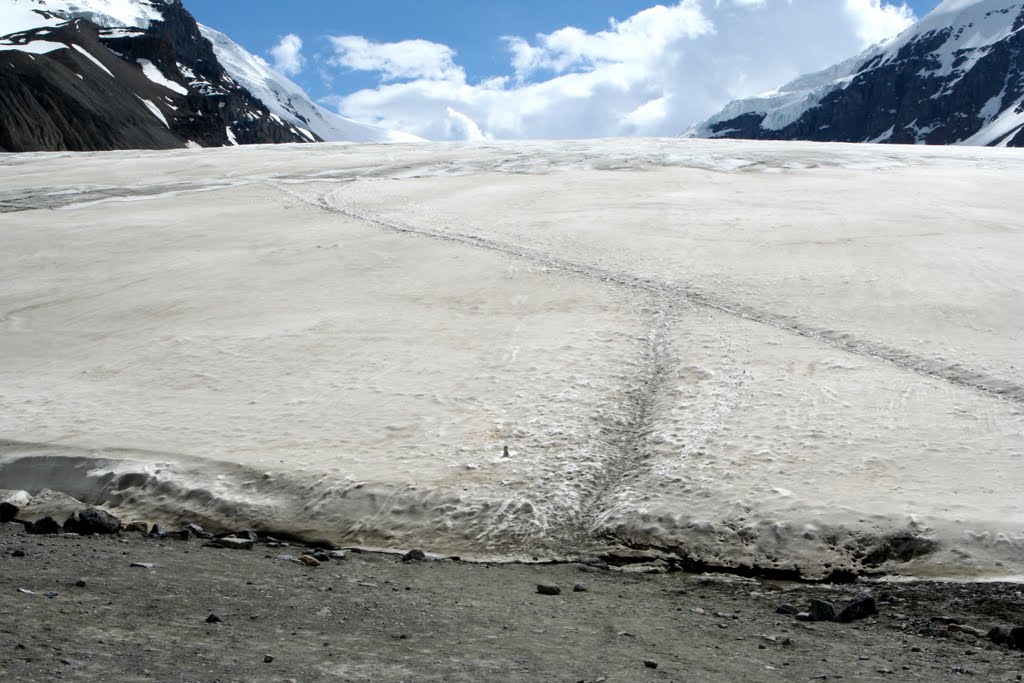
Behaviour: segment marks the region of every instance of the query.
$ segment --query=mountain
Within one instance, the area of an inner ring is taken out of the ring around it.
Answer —
[[[270,68],[264,60],[248,52],[224,34],[206,26],[200,25],[201,34],[210,41],[218,58],[230,75],[257,97],[273,112],[285,120],[309,130],[326,141],[381,142],[423,142],[422,138],[413,135],[379,128],[356,122],[336,114],[313,102],[299,86]]]
[[[419,139],[349,121],[313,104],[297,85],[274,73],[265,63],[213,30],[201,27],[178,0],[4,0],[0,7],[0,92],[0,151],[93,150],[178,147],[335,140],[387,142]],[[216,44],[205,35],[215,36]]]
[[[803,76],[770,92],[730,103],[721,111],[686,133],[690,137],[1007,146],[1024,146],[1024,0],[945,0],[932,12],[892,40],[873,47],[858,56],[817,73]]]

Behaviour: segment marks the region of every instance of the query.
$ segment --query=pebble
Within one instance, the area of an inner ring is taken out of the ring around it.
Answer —
[[[310,567],[319,567],[321,563],[317,559],[310,555],[304,555],[299,556],[299,561],[303,564]]]
[[[656,661],[652,660],[644,660],[643,664],[646,668],[653,669],[657,669],[659,665]]]
[[[130,564],[130,568],[136,568],[151,569],[155,566],[153,563],[143,562],[134,562]]]
[[[578,583],[574,585],[573,592],[589,592],[589,586],[584,583]]]
[[[18,592],[28,595],[34,595],[33,591],[26,589],[20,588],[19,587]]]
[[[254,543],[252,540],[245,538],[226,537],[214,540],[208,544],[211,546],[229,549],[242,550],[252,550]]]
[[[537,593],[544,595],[559,595],[561,591],[560,587],[556,584],[548,582],[542,582],[537,585]]]
[[[76,588],[77,587],[82,588],[86,587],[87,583],[84,579],[78,579],[75,583]]]
[[[45,597],[49,598],[53,598],[58,597],[59,593],[55,591],[47,591],[42,594]]]
[[[794,615],[798,613],[798,610],[793,606],[789,604],[779,604],[776,608],[776,613],[786,615]]]
[[[149,529],[148,525],[144,522],[131,522],[125,526],[125,532],[132,532],[147,533]]]
[[[210,613],[205,620],[206,623],[220,623],[223,621],[221,617],[214,613]]]
[[[334,550],[327,553],[333,560],[343,560],[347,558],[348,552],[344,550]]]
[[[328,562],[332,559],[330,555],[325,551],[321,550],[316,550],[312,556],[321,563]]]
[[[266,663],[272,663],[274,659],[274,657],[273,656],[269,654],[265,654],[263,658],[263,662]]]
[[[16,549],[11,553],[12,557],[25,557],[26,555],[25,551],[20,549]]]

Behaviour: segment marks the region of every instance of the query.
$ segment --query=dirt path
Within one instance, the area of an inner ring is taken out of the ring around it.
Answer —
[[[17,681],[730,681],[874,680],[897,681],[1019,681],[1024,670],[1024,654],[968,634],[950,632],[943,616],[982,630],[1024,623],[1020,585],[884,584],[839,587],[778,584],[677,573],[654,575],[576,565],[476,565],[447,560],[403,563],[397,556],[353,553],[315,568],[277,557],[302,555],[304,548],[258,545],[251,551],[208,548],[202,541],[159,540],[132,533],[119,537],[27,536],[17,524],[0,525],[0,680]],[[813,597],[841,604],[866,588],[879,600],[879,615],[849,624],[800,622],[775,610],[781,602],[804,609]],[[557,596],[539,595],[535,587],[542,581],[556,582],[563,591]],[[573,592],[576,583],[587,583],[587,592]],[[152,568],[131,568],[133,562],[152,563]],[[211,613],[223,621],[208,624]]]

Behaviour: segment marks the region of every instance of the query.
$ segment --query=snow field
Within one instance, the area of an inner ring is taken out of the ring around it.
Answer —
[[[328,145],[80,155],[22,155],[0,158],[0,209],[17,201],[53,209],[2,213],[0,316],[0,480],[5,488],[54,486],[140,514],[186,515],[229,526],[244,524],[370,547],[427,549],[479,558],[564,557],[622,544],[655,545],[710,564],[797,569],[809,577],[878,563],[895,572],[972,578],[1024,574],[1022,373],[1019,366],[1022,250],[1014,202],[1024,163],[1006,151],[677,140],[365,147]],[[104,177],[105,186],[82,186],[82,177]]]

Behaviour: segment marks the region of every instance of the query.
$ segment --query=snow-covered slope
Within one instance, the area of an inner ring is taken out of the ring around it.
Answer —
[[[326,141],[391,142],[410,142],[423,141],[419,137],[358,123],[334,113],[313,102],[299,86],[271,68],[264,60],[250,53],[219,31],[200,25],[202,35],[212,42],[218,58],[230,75],[267,105],[270,110],[285,120],[310,130]]]
[[[361,124],[333,113],[314,103],[299,86],[275,71],[262,59],[248,52],[225,35],[209,27],[199,26],[200,33],[213,44],[214,54],[228,76],[262,102],[282,127],[298,130],[310,141],[401,142],[421,141],[418,137]],[[169,7],[182,11],[180,0],[0,0],[0,35],[42,28],[55,27],[71,19],[81,18],[106,28],[123,27],[148,29],[153,22],[161,21]],[[31,49],[23,46],[22,52]]]
[[[890,41],[871,48],[856,57],[818,73],[805,76],[768,93],[730,103],[722,111],[687,132],[690,137],[727,137],[864,142],[883,142],[1017,146],[1024,143],[1024,2],[1009,0],[946,0],[927,16]]]

